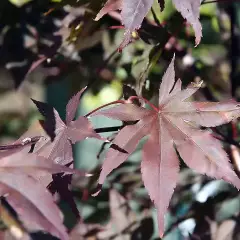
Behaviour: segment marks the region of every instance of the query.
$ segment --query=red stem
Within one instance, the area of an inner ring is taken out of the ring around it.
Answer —
[[[123,104],[127,103],[123,100],[116,100],[118,101],[114,101],[107,104],[101,106],[93,110],[87,114],[86,113],[85,117],[89,117],[90,115],[103,108],[114,104]]]
[[[131,102],[132,101],[136,99],[141,100],[142,100],[157,112],[159,112],[159,109],[155,106],[149,101],[146,99],[140,96],[132,96],[127,100]]]
[[[215,138],[221,141],[224,141],[223,137],[215,134],[214,133],[210,134]]]

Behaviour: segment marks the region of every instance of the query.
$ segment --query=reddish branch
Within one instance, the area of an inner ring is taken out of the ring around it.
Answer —
[[[10,144],[8,145],[1,145],[0,147],[0,151],[9,150],[20,148],[24,146],[36,144],[39,140],[41,137],[39,136],[35,136],[37,137],[27,138],[23,140],[22,141],[22,142]]]

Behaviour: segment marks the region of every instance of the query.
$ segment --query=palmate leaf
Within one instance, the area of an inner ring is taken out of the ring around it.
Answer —
[[[47,191],[45,187],[41,185],[38,181],[31,177],[24,174],[8,171],[2,172],[1,170],[0,179],[0,186],[1,192],[6,192],[6,197],[9,202],[18,214],[23,221],[33,224],[37,227],[44,230],[49,232],[54,235],[59,237],[61,239],[68,239],[67,233],[62,221],[61,213],[54,201],[52,195]]]
[[[144,18],[147,14],[153,4],[154,0],[108,0],[106,3],[97,15],[95,19],[96,21],[103,17],[106,14],[112,11],[119,10],[121,9],[122,24],[124,25],[125,29],[124,39],[120,45],[119,49],[121,50],[131,42],[132,38],[132,33],[140,28]],[[197,46],[200,43],[202,35],[202,28],[201,24],[199,20],[201,0],[172,0],[176,8],[182,15],[192,26],[194,30],[196,39],[195,42]],[[159,2],[162,12],[164,8],[164,0],[160,0]]]
[[[136,148],[137,144],[145,135],[149,137],[143,148],[141,169],[143,182],[149,194],[157,209],[158,214],[159,232],[161,237],[164,232],[164,216],[166,212],[175,187],[177,183],[179,168],[178,158],[176,152],[177,151],[188,166],[193,169],[201,173],[217,179],[223,179],[240,189],[240,180],[233,170],[229,162],[227,155],[223,149],[221,143],[216,139],[207,131],[203,131],[198,127],[203,126],[207,127],[221,125],[239,117],[240,115],[240,105],[233,100],[221,103],[205,102],[192,102],[186,101],[201,87],[201,83],[192,83],[185,89],[181,89],[181,80],[178,80],[175,84],[174,57],[163,77],[159,92],[159,107],[151,106],[153,110],[150,110],[127,103],[93,113],[92,116],[102,115],[107,117],[124,121],[139,121],[135,124],[124,127],[117,135],[113,142],[121,148],[126,150],[129,153],[122,153],[109,148],[99,178],[99,183],[102,185],[106,177],[111,171],[125,161]]]
[[[153,3],[153,0],[123,0],[122,11],[121,13],[122,17],[122,22],[125,27],[125,31],[124,38],[120,46],[120,50],[121,49],[128,45],[132,38],[132,32],[141,27],[142,22],[144,18],[147,14],[151,7]]]
[[[97,21],[101,18],[106,14],[109,12],[121,9],[122,7],[122,0],[108,0],[104,6],[97,15],[95,19],[95,21]]]
[[[58,173],[71,174],[75,174],[79,176],[86,176],[86,174],[79,170],[72,169],[56,163],[34,153],[29,153],[30,146],[28,144],[22,145],[19,144],[30,140],[22,136],[21,138],[9,146],[17,146],[15,149],[0,151],[0,195],[5,196],[10,205],[11,205],[18,214],[20,218],[24,223],[27,229],[31,231],[36,230],[44,230],[62,239],[69,239],[65,228],[63,224],[62,214],[55,203],[51,194],[39,180],[41,177]],[[22,140],[23,137],[26,141]]]
[[[95,19],[96,20],[98,20],[106,14],[111,11],[121,9],[122,24],[124,25],[125,29],[124,39],[120,45],[119,49],[122,49],[130,43],[132,39],[132,34],[135,30],[140,28],[143,20],[144,18],[147,14],[151,7],[153,3],[153,0],[108,0],[107,2],[97,15]]]
[[[200,10],[201,0],[172,0],[176,8],[182,15],[192,26],[194,30],[196,39],[195,40],[195,44],[197,45],[200,43],[202,35],[202,28],[201,24],[199,20]]]
[[[72,152],[72,144],[90,137],[101,139],[101,136],[96,133],[92,127],[89,121],[86,117],[80,116],[74,121],[73,120],[75,116],[79,102],[81,96],[85,89],[84,88],[71,98],[68,103],[66,109],[66,123],[63,122],[58,113],[54,108],[45,103],[39,101],[33,100],[33,101],[38,108],[40,112],[44,115],[46,119],[44,122],[43,126],[46,131],[50,130],[51,132],[47,134],[51,137],[43,139],[36,144],[35,151],[36,154],[52,160],[57,163],[66,164],[73,161]],[[24,136],[28,138],[28,133],[25,133]]]
[[[64,172],[67,173],[75,174],[83,176],[85,176],[86,175],[82,172],[78,170],[71,169],[63,165],[57,164],[43,157],[33,153],[29,153],[24,149],[22,150],[18,150],[18,152],[13,153],[7,156],[3,155],[0,151],[0,170],[16,172],[24,173],[28,175],[30,175],[34,178],[37,178],[37,173],[46,172],[53,174]]]
[[[38,230],[40,229],[48,232],[62,239],[68,239],[66,230],[62,222],[61,213],[54,201],[53,197],[43,185],[38,181],[38,177],[45,173],[53,174],[58,173],[75,173],[84,176],[82,172],[68,168],[64,166],[56,164],[49,160],[31,153],[28,153],[28,147],[23,149],[18,147],[17,151],[11,151],[8,155],[4,153],[0,152],[0,192],[1,196],[5,196],[8,201],[12,206],[26,225],[27,229],[32,230]]]
[[[43,124],[35,124],[14,143],[11,146],[10,150],[3,149],[0,153],[0,195],[6,197],[8,201],[19,215],[26,225],[31,230],[44,230],[62,239],[69,239],[62,220],[62,216],[60,211],[55,203],[51,194],[45,187],[50,183],[52,174],[60,173],[67,174],[72,173],[82,176],[87,176],[80,171],[65,167],[64,164],[72,162],[72,148],[71,144],[89,137],[94,137],[102,139],[93,129],[86,117],[80,117],[73,121],[79,102],[80,97],[85,89],[83,89],[70,99],[66,108],[66,124],[62,121],[57,111],[52,107],[44,103],[33,100],[41,114],[46,118]],[[28,153],[32,147],[28,144],[35,138],[40,140],[35,143],[34,153]]]

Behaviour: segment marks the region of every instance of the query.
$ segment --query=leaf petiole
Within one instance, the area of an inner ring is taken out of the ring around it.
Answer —
[[[123,100],[116,100],[118,101],[114,101],[107,104],[101,106],[93,110],[84,116],[86,117],[90,117],[90,115],[91,115],[97,111],[108,106],[115,104],[123,104],[127,103]]]
[[[128,101],[132,101],[136,99],[141,100],[145,102],[147,104],[154,110],[157,112],[159,111],[159,109],[151,103],[151,102],[144,98],[139,96],[131,96],[128,100]]]

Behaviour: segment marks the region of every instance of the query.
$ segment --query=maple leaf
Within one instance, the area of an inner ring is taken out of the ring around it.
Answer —
[[[34,228],[28,230],[37,230],[41,229],[46,231],[56,236],[60,237],[60,239],[69,239],[65,228],[63,224],[63,220],[60,211],[55,203],[51,194],[39,182],[30,176],[23,174],[19,173],[17,174],[13,172],[9,171],[1,171],[0,178],[0,186],[1,196],[5,195],[8,202],[15,210],[19,215],[20,219],[23,220],[28,228]]]
[[[132,33],[140,28],[144,18],[147,14],[153,4],[153,0],[108,0],[106,3],[97,15],[95,19],[97,22],[101,18],[106,14],[112,11],[118,10],[122,9],[121,13],[122,23],[125,28],[124,38],[119,48],[121,50],[125,47],[131,42],[132,38]],[[200,43],[202,35],[202,28],[201,24],[199,20],[201,0],[172,0],[176,8],[188,22],[192,25],[195,32],[196,39],[195,42],[197,46]],[[162,12],[164,8],[164,0],[158,0]]]
[[[126,46],[128,45],[132,38],[132,32],[140,28],[144,18],[147,14],[151,7],[153,3],[153,0],[130,0],[132,1],[127,0],[123,0],[121,15],[122,17],[122,22],[125,27],[124,39],[123,40],[119,48],[122,49]]]
[[[136,30],[140,28],[143,20],[144,18],[147,14],[151,7],[153,3],[153,0],[108,0],[107,2],[97,15],[95,19],[96,20],[98,20],[106,14],[111,11],[121,9],[122,24],[126,27],[125,28],[124,38],[119,48],[121,50],[131,42],[132,38],[132,33]]]
[[[33,62],[30,67],[27,73],[26,74],[25,78],[31,73],[40,65],[47,59],[47,57],[43,55],[42,55],[38,57],[40,58],[39,59]]]
[[[66,164],[73,161],[72,152],[72,144],[90,137],[101,139],[103,139],[100,135],[95,132],[87,118],[82,116],[78,117],[74,122],[73,119],[76,113],[80,98],[85,89],[84,88],[71,98],[68,103],[66,109],[66,122],[64,123],[60,117],[58,113],[54,108],[47,104],[39,101],[33,100],[38,109],[46,118],[46,120],[43,125],[44,129],[48,131],[52,139],[46,138],[41,140],[36,144],[36,148],[35,153],[38,155],[43,156],[54,161],[55,162],[63,164]],[[24,133],[24,137],[28,137],[28,133]]]
[[[176,8],[188,22],[192,25],[196,36],[195,43],[197,45],[200,43],[202,35],[202,27],[200,21],[199,22],[200,10],[201,0],[172,0]]]
[[[28,150],[25,146],[25,149],[17,149],[17,151],[10,151],[10,154],[6,154],[6,152],[0,152],[0,170],[4,168],[4,171],[9,171],[18,173],[24,173],[29,175],[36,179],[38,178],[38,174],[36,173],[47,172],[53,174],[65,172],[65,173],[78,174],[79,176],[83,176],[87,175],[79,170],[75,170],[59,164],[57,164],[49,160],[42,156],[38,156],[37,154],[32,153],[28,153]]]
[[[112,11],[114,11],[118,10],[122,8],[122,0],[108,0],[100,11],[97,15],[95,19],[93,20],[97,21],[103,17],[103,16]]]
[[[158,217],[159,234],[162,236],[164,232],[164,216],[167,211],[169,203],[177,183],[179,168],[179,162],[176,149],[181,157],[189,167],[196,171],[218,179],[223,179],[240,189],[240,180],[232,169],[228,158],[219,141],[213,137],[209,131],[201,131],[198,126],[212,127],[226,123],[240,116],[240,105],[233,100],[221,103],[205,102],[193,102],[185,101],[191,96],[201,87],[201,83],[192,83],[185,89],[181,89],[182,84],[180,78],[175,84],[174,57],[163,77],[159,92],[159,104],[157,108],[145,99],[144,100],[153,108],[151,110],[128,103],[119,105],[105,110],[101,110],[92,113],[91,116],[95,116],[102,115],[111,118],[123,121],[139,121],[135,124],[126,126],[118,133],[113,142],[128,153],[122,153],[113,149],[109,149],[104,160],[99,179],[99,184],[103,184],[105,179],[110,172],[124,162],[135,149],[138,143],[144,136],[148,136],[148,141],[144,144],[143,149],[141,168],[143,182],[149,194],[157,209]],[[132,99],[140,98],[133,95]]]
[[[49,160],[31,153],[28,153],[28,147],[23,148],[18,148],[17,151],[8,151],[11,152],[7,155],[5,151],[0,153],[0,195],[5,197],[24,222],[29,230],[33,230],[29,228],[34,225],[33,229],[41,229],[61,238],[62,239],[68,239],[67,233],[62,221],[61,213],[54,201],[52,196],[38,180],[38,176],[43,172],[52,174],[57,173],[75,173],[81,176],[86,175],[77,170],[74,170],[58,164],[56,164]]]

